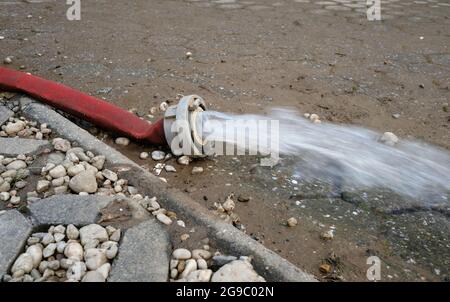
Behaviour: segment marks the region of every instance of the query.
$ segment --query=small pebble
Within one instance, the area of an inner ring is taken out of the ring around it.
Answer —
[[[169,217],[162,213],[160,213],[156,215],[156,218],[161,222],[166,225],[168,225],[172,224],[172,220]]]
[[[189,165],[190,161],[190,158],[187,156],[186,155],[179,157],[177,160],[178,164],[183,165]]]
[[[287,225],[290,227],[295,227],[298,223],[297,219],[293,217],[289,218],[287,221]]]
[[[141,152],[139,157],[141,158],[139,159],[147,159],[149,157],[149,153],[147,152]]]
[[[324,232],[320,235],[321,239],[326,240],[331,240],[335,237],[334,236],[333,230],[329,230],[325,232]]]
[[[164,170],[165,168],[166,172],[176,172],[176,168],[174,166],[170,165],[165,165]]]
[[[193,167],[191,174],[198,174],[203,173],[204,170],[203,167]]]
[[[380,142],[389,146],[395,146],[399,141],[398,137],[393,133],[391,132],[385,132],[379,139]]]
[[[130,142],[131,141],[127,138],[123,137],[119,137],[115,139],[115,143],[118,145],[127,146]]]
[[[11,64],[12,62],[12,58],[10,56],[6,56],[8,57],[4,58],[4,64]]]
[[[152,159],[156,161],[159,161],[164,159],[165,157],[165,152],[157,150],[156,150],[151,153],[151,155]]]
[[[174,259],[183,260],[190,259],[192,255],[190,251],[186,249],[182,248],[177,248],[179,249],[174,250],[172,254],[172,256]]]
[[[327,264],[323,264],[321,265],[320,265],[319,269],[321,273],[326,274],[330,273],[332,269],[331,265]]]

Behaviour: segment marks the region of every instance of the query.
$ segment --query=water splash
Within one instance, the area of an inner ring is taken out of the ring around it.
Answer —
[[[273,109],[269,116],[251,115],[238,115],[209,111],[205,112],[202,117],[203,123],[203,136],[215,141],[220,141],[239,145],[243,142],[227,140],[225,132],[239,130],[225,127],[226,121],[235,120],[279,120],[279,151],[281,156],[288,156],[295,165],[296,176],[305,180],[318,180],[326,182],[342,182],[354,188],[386,188],[401,194],[421,199],[431,195],[442,194],[442,197],[450,192],[450,154],[441,148],[413,140],[402,140],[393,147],[379,142],[380,134],[364,128],[348,125],[338,125],[329,123],[315,124],[301,116],[292,109]],[[250,149],[255,147],[256,138],[259,133],[246,133],[246,144],[238,147]]]

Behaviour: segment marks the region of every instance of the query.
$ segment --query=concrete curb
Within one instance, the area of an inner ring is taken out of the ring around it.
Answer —
[[[253,255],[254,259],[253,264],[256,270],[269,281],[280,281],[289,282],[304,281],[308,282],[317,281],[312,275],[304,272],[288,261],[230,225],[221,221],[187,195],[165,183],[152,174],[146,171],[116,150],[103,143],[90,134],[45,105],[34,102],[30,98],[21,97],[22,112],[29,117],[41,123],[48,123],[55,132],[69,140],[76,141],[86,149],[107,156],[109,163],[115,166],[119,173],[123,173],[125,177],[129,179],[132,184],[148,195],[157,196],[161,204],[166,208],[172,210],[190,218],[207,229],[209,235],[224,252],[236,255]]]

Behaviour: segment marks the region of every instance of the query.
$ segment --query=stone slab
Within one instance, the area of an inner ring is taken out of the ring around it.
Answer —
[[[100,215],[100,210],[114,200],[114,197],[94,195],[83,196],[72,194],[66,195],[57,195],[44,199],[33,202],[28,208],[33,219],[35,225],[66,224],[73,224],[79,226],[95,223]]]
[[[10,210],[0,215],[0,277],[7,273],[8,270],[13,263],[18,254],[20,253],[32,231],[32,224],[22,214],[15,210]]]
[[[0,106],[0,126],[6,123],[7,120],[14,115],[14,112],[10,110],[6,107],[4,106]]]
[[[169,280],[168,272],[170,256],[170,243],[169,236],[165,228],[153,218],[149,219],[127,230],[120,244],[118,257],[114,261],[110,275],[108,279],[109,282],[165,282]]]
[[[0,138],[0,154],[7,156],[14,157],[20,154],[27,154],[25,155],[33,154],[37,154],[45,148],[52,145],[46,140],[25,139],[16,137],[14,138]]]

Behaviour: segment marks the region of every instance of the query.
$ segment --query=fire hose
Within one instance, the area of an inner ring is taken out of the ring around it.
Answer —
[[[130,112],[108,102],[83,93],[67,86],[27,73],[0,67],[0,90],[24,93],[42,102],[76,117],[87,121],[99,127],[141,142],[145,142],[155,145],[169,145],[174,155],[182,155],[203,156],[207,143],[201,140],[196,127],[196,118],[199,112],[206,110],[205,103],[201,97],[194,95],[184,96],[177,105],[171,106],[166,110],[164,117],[152,124],[142,119]]]

